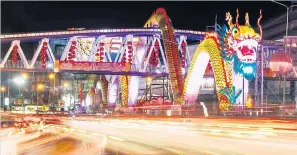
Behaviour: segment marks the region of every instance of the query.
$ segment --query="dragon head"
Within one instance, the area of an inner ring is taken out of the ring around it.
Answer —
[[[226,19],[229,25],[223,25],[222,27],[218,25],[217,28],[217,32],[219,37],[219,41],[221,48],[221,54],[224,59],[228,61],[234,61],[234,69],[235,73],[242,74],[247,80],[251,80],[255,78],[256,72],[256,52],[258,45],[262,38],[262,28],[260,22],[262,14],[260,10],[260,16],[258,20],[258,25],[260,30],[260,34],[256,33],[252,27],[250,26],[248,13],[246,13],[245,18],[245,25],[239,25],[238,22],[239,14],[237,8],[236,24],[233,24],[231,15],[228,11],[226,14]]]

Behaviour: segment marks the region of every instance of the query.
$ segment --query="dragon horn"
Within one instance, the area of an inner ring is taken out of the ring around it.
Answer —
[[[249,16],[248,13],[246,13],[245,18],[245,24],[246,26],[250,26],[249,20]]]
[[[260,22],[262,18],[262,10],[260,10],[260,15],[257,22],[260,32],[260,36],[261,38],[260,41],[262,38],[262,25],[261,27]]]
[[[229,11],[228,13],[227,11],[226,16],[226,21],[228,21],[228,25],[231,26],[233,26],[232,19],[232,17]]]
[[[239,22],[238,21],[239,15],[239,11],[237,7],[236,14],[237,12],[236,21],[236,26],[239,27]]]

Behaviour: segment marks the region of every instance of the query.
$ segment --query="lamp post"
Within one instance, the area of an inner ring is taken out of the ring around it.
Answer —
[[[38,84],[37,87],[37,109],[36,113],[38,114],[39,108],[38,109],[39,103],[39,90],[42,90],[44,86],[43,84]]]
[[[69,86],[69,83],[68,82],[64,82],[63,85],[63,89],[66,90],[67,89],[68,91]],[[71,100],[70,95],[71,97],[70,91],[69,94],[69,106],[71,102]],[[69,92],[67,91],[66,91],[67,94]],[[66,102],[66,101],[65,100],[65,102]],[[65,104],[66,106],[66,103]],[[67,106],[67,108],[68,108],[68,107]],[[64,92],[64,93],[65,93],[65,92]]]
[[[4,94],[6,90],[6,87],[5,86],[1,86],[2,98],[3,103],[2,101],[3,106],[4,108],[5,99],[4,98]]]
[[[286,16],[286,36],[284,40],[285,48],[285,53],[287,53],[287,45],[286,41],[287,43],[288,32],[289,16],[289,9],[293,7],[296,7],[297,5],[293,5],[289,6],[286,5],[281,3],[274,0],[271,0],[272,2],[282,6],[286,8],[287,9]],[[283,95],[283,104],[285,104],[286,96],[285,97],[286,93],[286,77],[284,74],[284,80]]]
[[[151,76],[148,76],[146,79],[148,88],[149,90],[149,95],[150,95],[149,99],[151,100],[152,97],[150,96],[152,96],[151,91],[151,86],[153,79]]]
[[[55,73],[50,73],[48,77],[49,77],[50,80],[53,80],[53,96],[55,100]],[[50,91],[49,93],[49,103],[50,101]]]
[[[21,86],[24,85],[25,81],[23,77],[18,77],[14,79],[14,82],[18,85],[19,91],[19,99],[21,99]],[[22,100],[22,108],[24,112],[24,104]]]

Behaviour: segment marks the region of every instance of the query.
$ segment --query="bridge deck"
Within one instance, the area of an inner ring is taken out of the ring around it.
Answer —
[[[135,36],[152,36],[156,34],[161,34],[161,30],[159,29],[143,28],[139,29],[102,29],[90,30],[68,31],[58,31],[44,32],[28,33],[8,34],[4,34],[0,35],[1,41],[1,43],[10,42],[14,40],[19,40],[23,42],[30,41],[39,41],[44,38],[50,38],[54,39],[59,38],[69,38],[75,36],[81,36],[94,37],[102,35],[104,35],[108,37],[112,37],[125,36],[129,34],[131,34]],[[183,35],[188,37],[188,39],[195,40],[199,40],[203,39],[206,33],[206,32],[197,31],[183,30],[175,30],[176,35],[178,36]]]

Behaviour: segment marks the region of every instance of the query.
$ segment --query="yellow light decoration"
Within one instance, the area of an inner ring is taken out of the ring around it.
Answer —
[[[128,101],[129,89],[129,85],[131,77],[132,76],[122,75],[120,77],[120,81],[122,96],[122,104],[124,107],[128,106]],[[128,72],[131,70],[131,65],[129,63],[125,63],[125,71]]]

